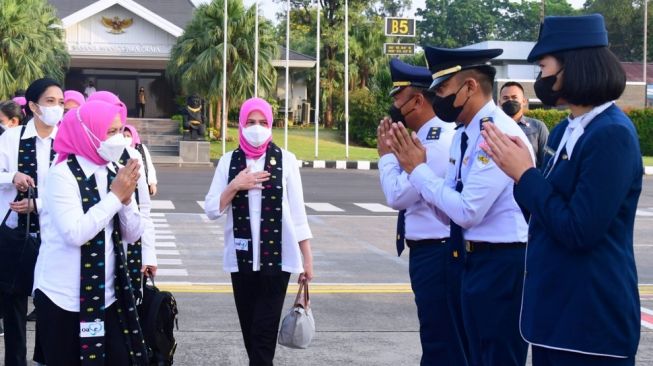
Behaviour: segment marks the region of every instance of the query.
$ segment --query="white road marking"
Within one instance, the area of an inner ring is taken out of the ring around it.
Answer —
[[[344,210],[337,207],[329,203],[312,203],[306,202],[305,205],[313,210],[320,212],[344,212]]]

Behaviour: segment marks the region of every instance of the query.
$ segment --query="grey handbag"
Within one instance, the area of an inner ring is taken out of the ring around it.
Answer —
[[[304,281],[300,285],[295,301],[292,307],[284,318],[279,331],[278,344],[291,348],[300,349],[306,349],[310,344],[315,335],[315,323],[310,306],[310,299],[309,295],[308,282]]]

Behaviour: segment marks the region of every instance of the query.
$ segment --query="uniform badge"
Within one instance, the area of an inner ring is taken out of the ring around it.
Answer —
[[[439,140],[441,132],[441,127],[431,127],[426,137],[426,140]]]
[[[491,160],[489,156],[485,151],[479,149],[477,159],[478,164],[482,167],[487,166],[490,162]]]
[[[449,162],[454,165],[455,165],[456,161],[456,159],[450,158],[449,157]]]
[[[483,123],[488,122],[493,123],[493,117],[483,117],[485,118],[481,118],[480,123],[480,130],[482,131],[484,130]]]

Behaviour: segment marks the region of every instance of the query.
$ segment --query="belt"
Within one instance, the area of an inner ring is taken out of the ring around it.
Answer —
[[[434,239],[412,240],[406,240],[406,243],[409,248],[412,248],[420,246],[431,245],[441,245],[446,244],[446,242],[450,239],[448,238],[444,238],[440,239]]]
[[[525,242],[498,243],[494,243],[473,241],[465,241],[465,249],[467,253],[482,251],[493,250],[510,249],[525,248],[526,244]]]

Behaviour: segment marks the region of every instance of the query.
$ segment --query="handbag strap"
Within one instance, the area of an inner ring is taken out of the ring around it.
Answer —
[[[33,203],[35,212],[38,213],[35,194],[33,187],[28,187],[28,208],[29,206],[29,202],[32,201]],[[30,230],[30,220],[32,215],[29,212],[27,215],[26,229],[26,233],[25,235],[26,241],[29,237],[30,233],[29,228]]]
[[[306,310],[309,308],[310,304],[309,289],[308,282],[306,281],[302,281],[299,285],[299,287],[294,304],[294,306],[300,306]]]

